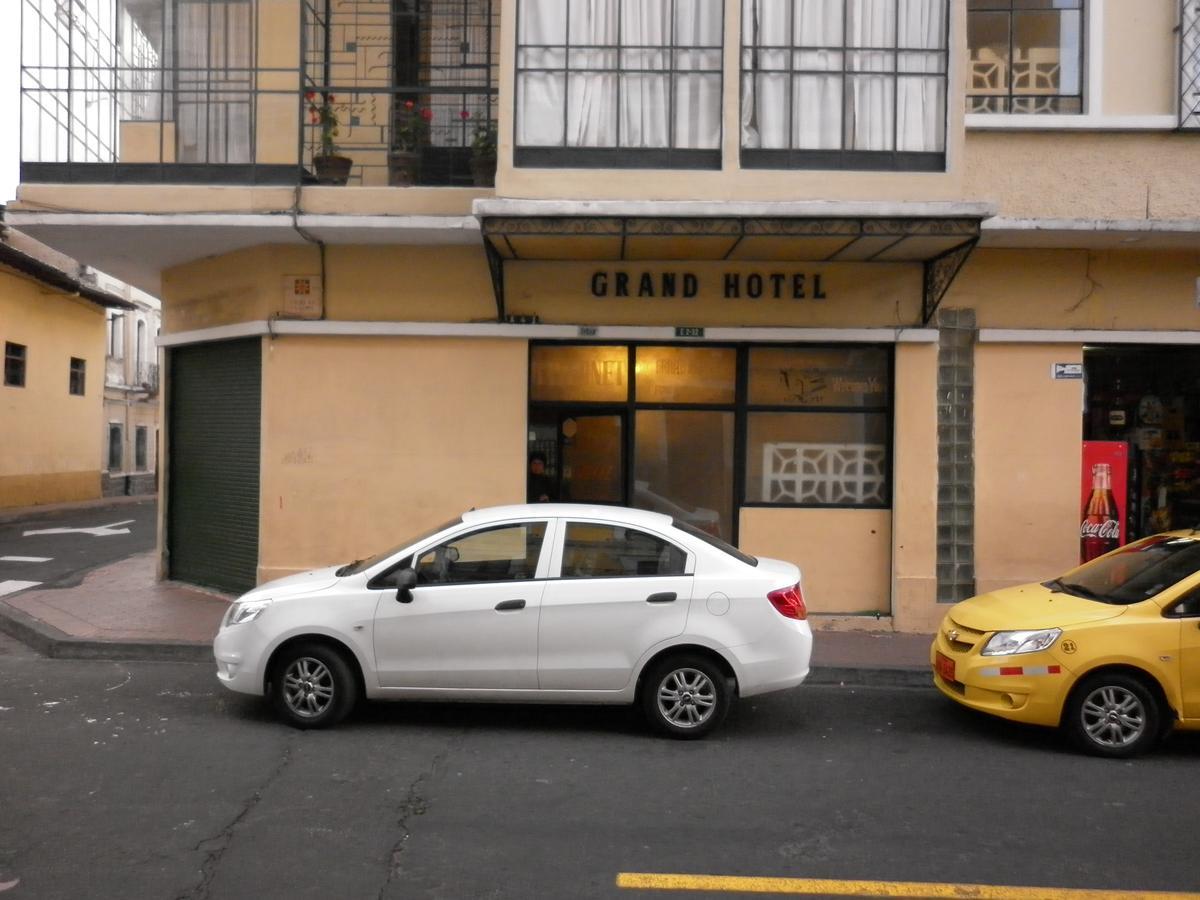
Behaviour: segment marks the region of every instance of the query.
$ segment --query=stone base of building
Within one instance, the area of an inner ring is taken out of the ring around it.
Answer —
[[[128,475],[113,475],[103,474],[102,479],[102,489],[104,497],[132,496],[153,495],[157,492],[156,473],[139,473]]]
[[[13,508],[98,499],[101,495],[101,474],[97,471],[50,473],[23,475],[0,475],[0,508]]]

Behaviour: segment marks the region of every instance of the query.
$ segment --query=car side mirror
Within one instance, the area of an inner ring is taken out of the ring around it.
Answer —
[[[417,583],[417,576],[415,570],[411,568],[406,568],[397,573],[396,578],[397,593],[396,598],[398,602],[405,603],[411,603],[414,598],[412,592]]]

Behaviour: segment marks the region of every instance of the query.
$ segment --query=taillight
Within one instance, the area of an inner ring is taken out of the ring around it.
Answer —
[[[807,611],[800,584],[795,585],[768,593],[767,598],[781,615],[786,617],[804,621],[807,617]]]

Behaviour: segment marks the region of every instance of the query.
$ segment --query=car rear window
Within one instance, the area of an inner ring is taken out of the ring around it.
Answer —
[[[672,523],[674,527],[691,536],[696,538],[750,566],[757,566],[758,560],[753,556],[746,554],[719,538],[688,523],[673,518]]]

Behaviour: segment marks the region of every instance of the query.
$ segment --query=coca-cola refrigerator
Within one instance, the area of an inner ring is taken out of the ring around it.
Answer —
[[[1129,460],[1129,443],[1116,441],[1084,441],[1082,454],[1080,550],[1080,562],[1086,562],[1125,544],[1128,536]]]

